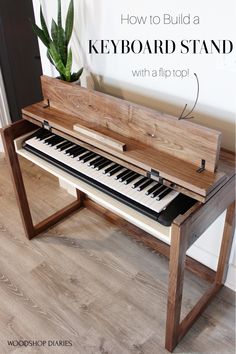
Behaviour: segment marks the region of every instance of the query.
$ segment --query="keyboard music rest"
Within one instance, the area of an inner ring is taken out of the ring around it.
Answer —
[[[112,211],[126,220],[142,229],[150,234],[155,237],[168,244],[170,244],[170,237],[171,227],[167,227],[162,225],[154,220],[151,219],[118,201],[84,182],[79,180],[76,178],[40,158],[27,151],[22,148],[22,144],[25,139],[32,133],[22,136],[14,141],[16,150],[17,153],[21,156],[32,162],[52,174],[56,177],[61,179],[71,185],[72,187],[77,188],[82,192],[88,195],[90,199],[96,202],[102,206]]]

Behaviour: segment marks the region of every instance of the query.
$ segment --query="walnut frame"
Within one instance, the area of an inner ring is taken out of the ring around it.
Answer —
[[[187,332],[215,295],[223,286],[227,272],[228,263],[232,244],[235,222],[235,198],[232,192],[232,188],[235,184],[233,175],[205,204],[199,204],[184,215],[176,218],[172,224],[172,228],[170,250],[168,302],[167,309],[166,332],[166,339],[165,346],[168,351],[172,352],[179,342]],[[25,232],[26,236],[30,240],[63,219],[84,206],[102,210],[101,208],[85,198],[87,197],[77,189],[77,200],[36,225],[33,225],[31,214],[17,154],[15,150],[14,139],[30,132],[35,129],[35,125],[26,120],[21,120],[9,126],[2,130],[2,134],[6,156],[8,163]],[[200,262],[194,261],[191,263],[186,255],[187,250],[206,229],[226,208],[227,210],[226,217],[217,270],[218,271],[214,272],[201,265],[196,269],[196,265]],[[184,275],[186,265],[196,273],[206,279],[210,280],[211,286],[202,297],[185,318],[180,322]],[[168,257],[167,245],[163,246],[160,241],[155,242],[153,236],[146,237],[142,237],[143,231],[138,233],[136,229],[136,237],[154,249]],[[111,218],[119,225],[120,223],[119,217],[115,217],[110,213]],[[135,229],[137,227],[130,226],[130,230]]]

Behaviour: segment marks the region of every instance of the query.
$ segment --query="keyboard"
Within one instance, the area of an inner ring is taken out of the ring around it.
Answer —
[[[41,128],[32,135],[24,142],[23,147],[26,150],[79,179],[93,186],[116,199],[165,226],[170,226],[175,217],[187,211],[196,201],[166,186],[123,166],[114,162],[110,159],[104,157],[84,147],[74,143],[45,129]]]

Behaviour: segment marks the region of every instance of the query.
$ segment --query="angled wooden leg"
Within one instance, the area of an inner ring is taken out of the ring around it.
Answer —
[[[36,225],[34,227],[35,232],[34,236],[36,236],[54,225],[60,221],[64,218],[68,216],[72,213],[76,211],[82,207],[82,205],[80,201],[77,200],[60,210],[55,213],[42,221]]]
[[[216,271],[214,283],[212,285],[205,293],[200,299],[197,303],[182,321],[179,327],[179,334],[178,341],[180,341],[200,315],[201,315],[210,302],[222,287],[225,281],[226,275],[227,275],[228,265],[233,238],[235,229],[235,202],[233,202],[227,209],[223,235],[221,243],[220,253],[219,255],[217,271]]]
[[[6,159],[7,159],[10,172],[13,183],[14,188],[17,201],[23,225],[27,238],[30,239],[35,236],[35,232],[30,211],[24,184],[17,154],[16,153],[14,143],[14,139],[19,136],[27,133],[33,130],[31,125],[25,121],[19,121],[14,127],[17,125],[17,129],[13,130],[13,126],[6,127],[2,132],[3,141],[4,145]],[[19,135],[16,135],[16,130]]]
[[[178,342],[178,333],[180,320],[182,299],[183,287],[184,275],[186,252],[188,243],[187,240],[187,234],[184,229],[174,224],[172,227],[171,243],[170,252],[169,275],[168,301],[167,308],[166,331],[166,340],[165,345],[166,349],[172,352]]]
[[[24,120],[22,120],[2,130],[2,135],[4,144],[5,152],[9,167],[10,172],[12,179],[18,205],[23,225],[27,238],[31,239],[55,224],[61,220],[65,217],[69,215],[83,206],[84,195],[77,189],[77,199],[69,205],[58,211],[44,220],[38,224],[34,226],[31,215],[28,201],[17,154],[15,150],[14,141],[17,137],[21,136],[30,132],[36,128],[35,126]]]
[[[228,208],[227,210],[225,222],[223,235],[220,252],[218,263],[215,280],[217,284],[224,284],[228,270],[230,253],[234,235],[235,229],[235,200]]]
[[[203,295],[192,309],[180,323],[181,304],[183,284],[183,277],[185,254],[187,248],[186,243],[186,236],[184,233],[181,237],[181,230],[174,225],[172,236],[170,262],[170,272],[169,289],[166,334],[166,349],[171,352],[188,331],[197,319],[203,312],[213,298],[222,287],[225,281],[233,238],[235,230],[235,202],[233,202],[227,209],[223,235],[217,269],[214,282],[211,286]],[[183,243],[180,247],[181,239]]]

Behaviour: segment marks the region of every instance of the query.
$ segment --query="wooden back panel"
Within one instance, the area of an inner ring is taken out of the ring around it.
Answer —
[[[81,119],[86,127],[86,122],[93,125],[95,130],[97,126],[104,127],[114,132],[163,152],[199,167],[201,166],[201,161],[205,159],[205,167],[207,171],[214,172],[217,166],[219,155],[221,133],[217,131],[204,127],[186,120],[180,120],[176,117],[167,115],[148,108],[95,91],[89,90],[74,84],[69,84],[63,81],[45,76],[41,76],[44,99],[50,99],[50,106]]]

